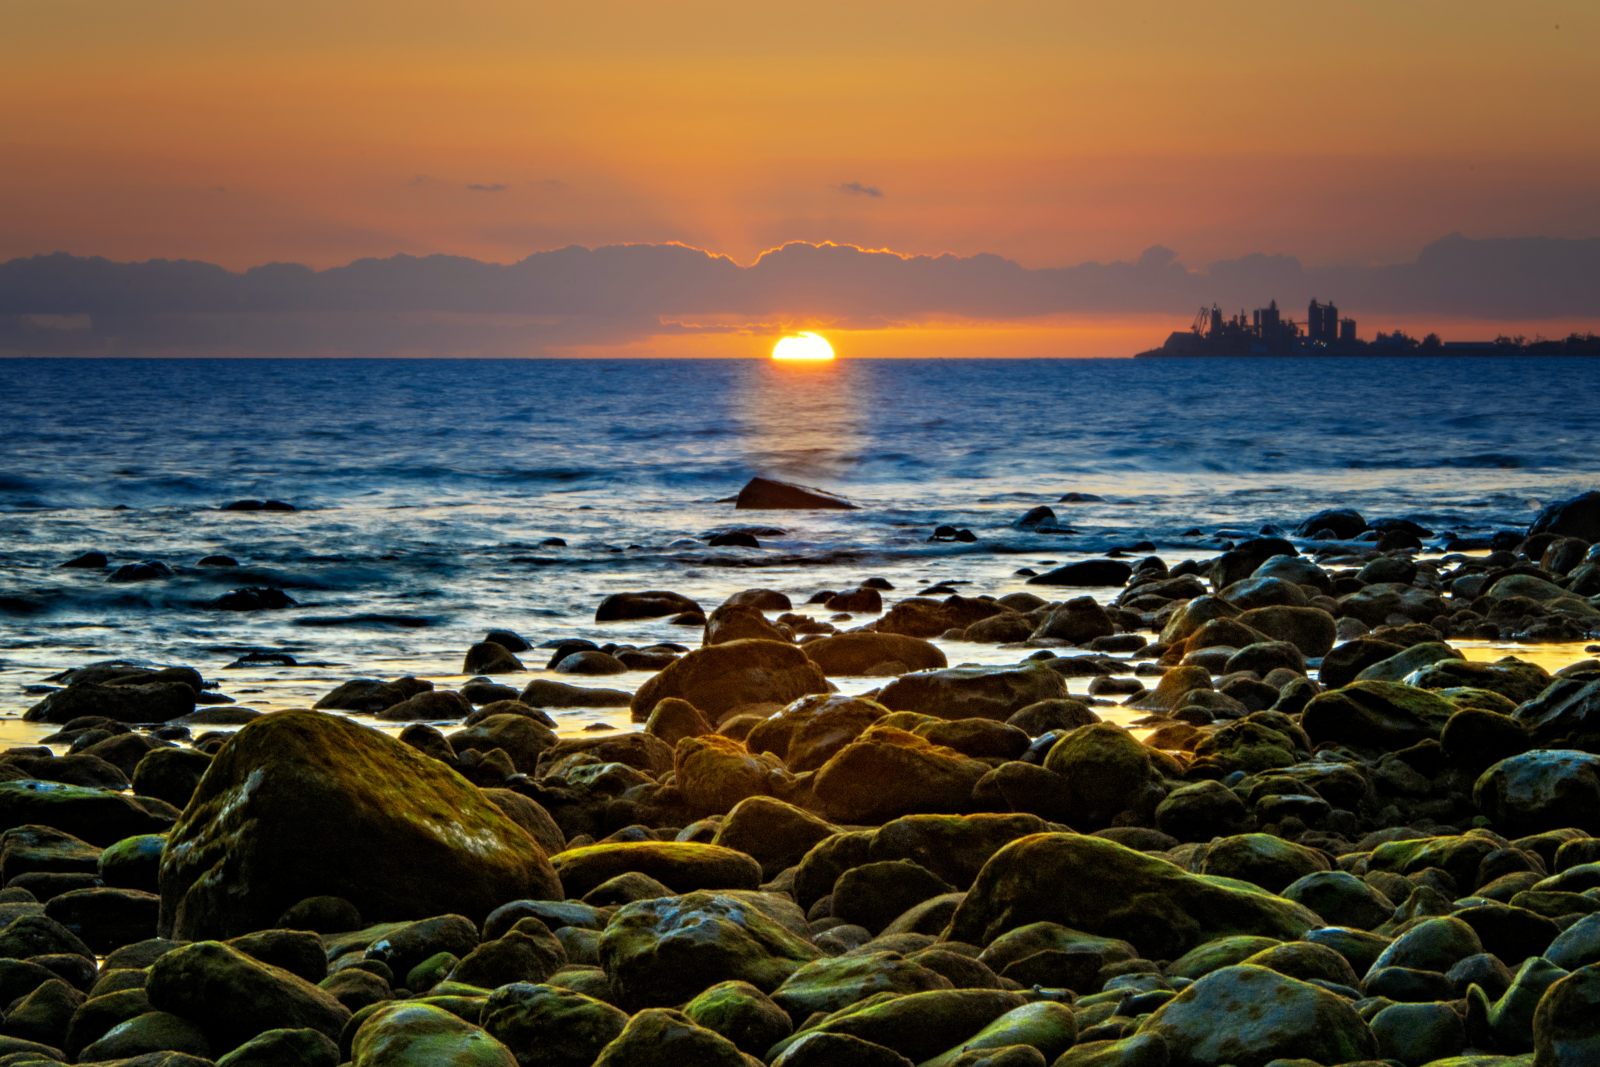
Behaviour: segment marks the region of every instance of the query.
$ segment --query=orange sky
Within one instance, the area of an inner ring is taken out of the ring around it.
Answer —
[[[1309,263],[1398,261],[1441,234],[1600,236],[1600,9],[1587,2],[1246,3],[892,2],[716,3],[694,0],[561,4],[482,0],[464,5],[403,0],[8,0],[0,19],[0,259],[59,249],[123,259],[194,256],[237,268],[280,258],[324,266],[371,254],[449,252],[502,261],[569,243],[685,241],[745,260],[785,240],[835,240],[915,252],[997,253],[1033,266],[1132,257],[1159,242],[1195,264],[1255,251],[1294,253]]]

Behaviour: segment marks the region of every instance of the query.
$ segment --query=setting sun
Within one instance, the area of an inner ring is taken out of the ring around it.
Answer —
[[[807,331],[781,338],[775,345],[772,352],[772,359],[782,361],[832,361],[835,357],[832,347],[826,339],[818,334]]]

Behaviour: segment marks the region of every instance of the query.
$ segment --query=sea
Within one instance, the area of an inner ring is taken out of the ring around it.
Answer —
[[[801,609],[814,592],[886,578],[896,598],[941,581],[976,595],[1024,588],[1020,570],[1112,553],[1203,559],[1238,537],[1289,529],[1322,507],[1356,507],[1369,517],[1406,517],[1436,532],[1429,549],[1524,527],[1543,504],[1600,484],[1600,359],[1517,358],[1123,360],[846,360],[811,366],[728,360],[0,360],[0,743],[28,743],[49,730],[19,721],[60,670],[106,660],[194,666],[237,702],[264,710],[307,705],[347,678],[412,674],[458,685],[465,649],[491,628],[511,628],[535,645],[575,636],[609,642],[698,644],[699,632],[661,620],[596,624],[595,607],[609,592],[672,589],[711,607],[742,588],[780,589]],[[857,504],[853,511],[736,511],[730,499],[755,475],[826,488]],[[208,604],[232,588],[278,586],[296,602],[284,610],[222,611]],[[626,710],[556,710],[563,732],[626,727]],[[134,584],[107,580],[117,565],[149,560],[170,565],[173,577]],[[953,662],[1014,662],[1018,649],[947,647]],[[1040,504],[1057,514],[1050,532],[1018,528],[1015,520]],[[93,549],[110,556],[109,570],[61,569],[60,563]],[[710,547],[712,534],[752,530],[760,547]],[[294,511],[224,511],[239,499],[284,500]],[[250,652],[287,653],[296,665],[232,665]],[[941,525],[971,531],[972,541],[930,540]],[[577,681],[632,689],[645,674]],[[538,650],[523,655],[531,677],[551,677]],[[198,566],[214,554],[234,558],[233,566]]]

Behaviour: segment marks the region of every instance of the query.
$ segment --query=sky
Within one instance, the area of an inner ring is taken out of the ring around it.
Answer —
[[[1258,254],[1291,257],[1306,270],[1411,264],[1440,237],[1600,239],[1600,9],[1587,2],[1244,3],[900,2],[513,2],[93,0],[3,0],[0,16],[0,261],[55,252],[125,261],[193,258],[236,271],[278,261],[329,269],[367,257],[453,255],[503,265],[566,246],[686,244],[750,269],[764,253],[794,242],[830,242],[910,256],[999,257],[1027,271],[1139,260],[1155,246],[1195,271]],[[881,354],[907,341],[975,354],[1105,354],[1192,317],[1187,289],[1167,303],[1001,315],[928,307],[893,323],[803,306],[698,333],[708,352],[735,353],[732,327],[828,326]],[[1533,318],[1513,304],[1385,309],[1394,326],[1480,328],[1600,324],[1600,296]],[[674,327],[568,337],[561,352],[693,353],[680,317],[710,311],[684,306]]]

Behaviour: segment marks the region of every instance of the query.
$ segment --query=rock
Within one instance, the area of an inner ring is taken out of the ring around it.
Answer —
[[[1366,930],[1372,929],[1389,920],[1394,914],[1394,903],[1356,876],[1345,871],[1324,870],[1308,873],[1293,881],[1282,890],[1283,896],[1310,909],[1331,923]]]
[[[270,1030],[256,1036],[217,1060],[217,1067],[283,1067],[289,1063],[298,1067],[336,1067],[340,1062],[339,1045],[333,1040],[311,1028]]]
[[[740,640],[759,640],[789,643],[788,635],[766,619],[762,613],[755,608],[740,604],[723,604],[713,611],[706,621],[703,642],[704,647]]]
[[[391,682],[365,678],[347,681],[317,701],[314,707],[320,710],[341,710],[362,713],[378,713],[420,693],[433,690],[432,683],[407,676]]]
[[[109,790],[27,779],[0,782],[0,832],[27,825],[48,827],[76,837],[94,846],[109,846],[126,837],[166,831],[176,819],[176,808],[157,799],[135,797]]]
[[[621,874],[638,873],[656,879],[680,893],[706,889],[755,889],[761,882],[761,867],[752,857],[729,848],[699,842],[624,841],[606,842],[569,849],[552,857],[551,861],[568,898],[583,897],[597,886]]]
[[[263,963],[215,941],[201,941],[165,952],[151,967],[145,990],[153,1007],[197,1022],[217,1049],[230,1049],[268,1030],[309,1028],[336,1040],[351,1014],[328,993],[289,972]]]
[[[1600,679],[1558,678],[1539,694],[1521,705],[1513,712],[1513,718],[1528,730],[1535,743],[1548,747],[1568,747],[1600,751]]]
[[[1538,749],[1499,761],[1482,774],[1473,787],[1473,800],[1481,811],[1498,827],[1519,834],[1577,826],[1592,833],[1600,831],[1600,755],[1572,750]]]
[[[829,1015],[775,1046],[768,1054],[784,1051],[809,1033],[830,1033],[854,1037],[892,1049],[919,1063],[939,1055],[979,1032],[1005,1013],[1023,1006],[1022,996],[1011,991],[976,989],[940,989],[902,995],[878,994]]]
[[[173,569],[163,561],[155,560],[148,560],[139,562],[126,564],[119,567],[108,576],[107,582],[125,584],[169,579],[175,576]]]
[[[1151,958],[1172,958],[1206,940],[1234,932],[1294,940],[1321,923],[1320,918],[1296,903],[1224,879],[1190,874],[1173,864],[1100,838],[1068,833],[1044,833],[1022,838],[998,850],[978,875],[951,922],[949,938],[984,945],[1006,931],[1033,922],[1049,921],[1089,933],[1129,941]],[[1060,887],[1071,885],[1075,891],[1063,894]]]
[[[1061,800],[1070,825],[1088,830],[1110,825],[1123,811],[1153,811],[1162,796],[1161,778],[1153,763],[1150,750],[1123,728],[1111,723],[1097,723],[1075,729],[1056,741],[1044,758],[1045,769],[1062,777]]]
[[[750,1067],[750,1062],[733,1043],[715,1032],[697,1025],[681,1012],[662,1008],[650,1008],[635,1014],[619,1036],[603,1049],[593,1067],[655,1067],[660,1064],[692,1064],[696,1067]]]
[[[773,993],[772,998],[792,1018],[803,1020],[817,1012],[835,1012],[880,993],[907,994],[931,990],[952,988],[951,982],[941,974],[891,951],[859,951],[836,957],[827,957],[802,965]]]
[[[1411,646],[1388,658],[1364,668],[1357,676],[1357,680],[1368,681],[1402,682],[1414,673],[1442,661],[1463,659],[1462,654],[1451,646],[1442,642],[1423,642]]]
[[[1009,608],[990,600],[950,595],[941,601],[919,596],[902,600],[867,628],[870,632],[899,634],[923,638],[937,637],[953,629],[964,629],[979,621],[1010,612]]]
[[[922,638],[887,632],[859,631],[826,636],[800,645],[805,655],[827,675],[871,675],[884,664],[899,664],[903,671],[939,670],[947,666],[946,656],[937,646]]]
[[[362,1023],[352,1040],[351,1067],[518,1067],[518,1061],[506,1047],[483,1030],[442,1008],[430,1004],[398,1002],[379,1006]]]
[[[1075,1043],[1077,1035],[1076,1017],[1068,1005],[1048,1000],[1042,1000],[1012,1009],[941,1055],[925,1062],[925,1067],[973,1067],[986,1062],[1002,1064],[1007,1061],[978,1059],[974,1054],[985,1052],[998,1053],[1002,1050],[1021,1048],[1036,1050],[1039,1064],[1052,1061]],[[1030,1061],[1018,1058],[1015,1062],[1019,1065]]]
[[[1115,626],[1103,608],[1091,597],[1084,596],[1071,599],[1050,611],[1034,631],[1032,637],[1035,641],[1051,639],[1082,645],[1098,637],[1107,636],[1115,632]]]
[[[23,717],[25,721],[64,724],[81,717],[99,717],[130,724],[165,723],[193,712],[196,704],[196,690],[183,682],[165,681],[137,684],[103,684],[85,681],[73,684],[52,693],[28,709]]]
[[[733,895],[697,891],[683,896],[654,898],[624,905],[612,916],[599,940],[600,959],[623,1003],[637,1007],[681,1003],[720,982],[745,981],[765,993],[774,990],[803,964],[821,956],[820,951],[753,901]]]
[[[1302,1059],[1332,1064],[1371,1058],[1377,1051],[1377,1042],[1361,1017],[1346,1000],[1315,985],[1280,975],[1259,966],[1237,965],[1220,969],[1204,976],[1158,1009],[1139,1026],[1139,1033],[1159,1035],[1175,1053],[1174,1062],[1195,1067],[1262,1067],[1274,1060]]]
[[[180,938],[225,936],[267,927],[290,906],[307,897],[329,895],[347,898],[369,922],[458,911],[481,917],[506,900],[558,896],[560,884],[539,846],[489,799],[449,768],[397,741],[337,716],[290,710],[267,715],[245,726],[218,754],[185,813],[171,832],[161,868],[161,931]]]
[[[884,1046],[844,1034],[811,1031],[799,1036],[772,1062],[773,1067],[916,1067],[911,1060]]]
[[[600,622],[658,618],[689,612],[701,613],[703,609],[695,600],[674,592],[655,590],[651,591],[616,593],[604,597],[596,610],[595,621]]]
[[[1231,789],[1217,781],[1201,781],[1182,786],[1169,794],[1155,809],[1155,821],[1157,828],[1181,841],[1208,841],[1218,834],[1236,833],[1245,829],[1249,821],[1249,812],[1244,803]]]
[[[643,684],[630,702],[636,718],[644,719],[663,698],[678,697],[688,701],[715,722],[742,706],[767,703],[785,705],[806,694],[828,692],[828,684],[821,670],[796,646],[775,641],[742,640],[692,650]]]
[[[1583,1067],[1600,1059],[1600,965],[1590,965],[1577,970],[1552,984],[1539,1002],[1534,1019],[1534,1067]]]
[[[824,602],[824,607],[830,611],[857,614],[875,614],[882,611],[882,597],[878,590],[870,588],[860,588],[834,595]]]
[[[887,709],[877,702],[863,698],[819,694],[798,699],[777,714],[755,725],[746,738],[747,747],[754,752],[771,752],[778,756],[790,770],[797,773],[820,768],[831,757],[877,721],[889,715]]]
[[[462,673],[470,675],[487,675],[521,673],[526,669],[522,662],[513,652],[497,642],[483,641],[470,646],[465,656]]]
[[[447,739],[452,750],[458,753],[470,751],[487,752],[497,749],[504,751],[518,770],[531,773],[537,765],[540,757],[559,742],[554,731],[539,721],[526,715],[511,713],[495,713],[481,718],[473,725],[452,733]]]
[[[523,703],[535,708],[608,708],[627,707],[636,700],[635,695],[621,690],[573,685],[546,679],[533,679],[522,691],[518,698]]]
[[[1412,622],[1428,623],[1438,616],[1446,613],[1445,604],[1437,594],[1424,589],[1396,583],[1375,583],[1339,598],[1340,614],[1358,619],[1367,625],[1375,627],[1388,625],[1394,617]]]
[[[955,891],[953,887],[922,866],[909,860],[898,859],[866,863],[845,871],[834,884],[832,911],[833,916],[875,932],[880,931],[909,908],[927,899]]]
[[[1548,505],[1542,509],[1529,528],[1529,536],[1542,533],[1547,533],[1579,538],[1592,543],[1600,541],[1600,491],[1589,491]]]
[[[1197,868],[1202,874],[1250,882],[1275,894],[1305,875],[1328,870],[1329,860],[1319,851],[1264,833],[1249,833],[1214,839],[1197,856]]]
[[[1080,587],[1122,587],[1134,573],[1131,566],[1118,560],[1096,559],[1067,564],[1027,579],[1027,584]]]
[[[675,747],[679,741],[687,737],[699,737],[713,732],[714,728],[698,709],[686,700],[674,697],[661,700],[651,712],[644,726],[643,731],[661,739],[664,743]]]
[[[1317,607],[1286,605],[1252,608],[1236,618],[1238,622],[1275,640],[1289,643],[1297,648],[1306,658],[1325,657],[1333,647],[1336,637],[1337,624],[1332,615]]]
[[[138,794],[157,798],[179,808],[186,806],[211,762],[211,756],[194,749],[176,748],[155,748],[140,759],[131,777],[132,788]]]
[[[109,559],[106,553],[99,551],[91,550],[74,557],[58,565],[61,569],[103,569],[109,565]]]
[[[779,791],[788,777],[781,763],[772,755],[753,755],[742,743],[718,734],[681,739],[675,749],[675,774],[678,787],[690,812],[700,815],[726,813],[745,798]]]
[[[812,780],[812,790],[823,816],[844,823],[881,823],[900,815],[916,812],[962,813],[971,810],[973,789],[989,769],[987,764],[934,744],[917,735],[889,727],[872,726],[830,758]]]
[[[1425,740],[1437,739],[1456,707],[1432,692],[1397,683],[1378,681],[1357,681],[1340,689],[1321,693],[1312,698],[1302,714],[1301,726],[1313,743],[1332,742],[1359,748],[1395,750]]]
[[[166,1012],[147,1012],[113,1027],[97,1040],[82,1050],[81,1057],[86,1061],[122,1060],[151,1053],[176,1052],[208,1059],[212,1051],[210,1042],[194,1023]]]
[[[1355,509],[1328,509],[1316,513],[1300,523],[1294,532],[1301,537],[1341,540],[1353,540],[1368,529],[1367,520]]]
[[[543,982],[568,962],[568,956],[562,944],[538,919],[525,918],[503,936],[482,942],[463,958],[450,973],[450,981],[487,989],[500,987],[516,982]]]
[[[147,939],[155,935],[159,901],[155,894],[141,890],[95,886],[59,893],[45,903],[45,914],[65,926],[98,953],[109,952],[123,945]]]
[[[444,721],[463,720],[474,712],[471,704],[457,692],[446,690],[432,690],[412,696],[377,713],[377,718],[390,722]]]
[[[892,711],[913,711],[949,719],[976,717],[1004,720],[1028,705],[1044,700],[1065,698],[1068,694],[1066,681],[1060,674],[1041,664],[1017,668],[951,668],[907,674],[889,683],[878,695],[878,702]]]
[[[855,510],[856,506],[840,497],[822,490],[757,476],[753,478],[741,489],[735,501],[736,509],[822,509]]]
[[[697,1025],[721,1035],[743,1052],[759,1058],[772,1045],[790,1034],[792,1026],[789,1016],[759,989],[743,981],[730,981],[717,984],[701,993],[684,1007],[684,1014]]]
[[[574,991],[548,985],[520,982],[500,986],[491,993],[481,1015],[482,1027],[511,1051],[523,1067],[590,1067],[603,1048],[623,1032],[629,1017],[614,1006]]]
[[[750,855],[760,863],[763,877],[769,878],[800,861],[814,844],[839,831],[837,827],[813,814],[784,801],[769,796],[752,796],[736,804],[718,826],[711,843]]]

